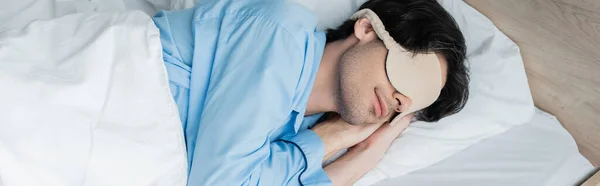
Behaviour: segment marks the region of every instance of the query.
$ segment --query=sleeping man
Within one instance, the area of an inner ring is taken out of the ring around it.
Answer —
[[[200,2],[195,8],[178,11],[161,11],[153,18],[160,31],[164,59],[169,77],[171,91],[178,107],[185,134],[189,166],[188,185],[350,185],[374,167],[392,142],[408,125],[412,118],[425,121],[435,121],[462,110],[468,96],[468,72],[464,63],[466,50],[464,38],[452,17],[434,0],[372,0],[363,4],[357,12],[340,26],[325,32],[316,31],[317,17],[312,13],[294,2],[278,0],[216,0]],[[347,153],[332,163],[322,167],[323,162],[341,149],[349,149]]]

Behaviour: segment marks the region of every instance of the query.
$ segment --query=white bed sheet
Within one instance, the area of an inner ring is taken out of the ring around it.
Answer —
[[[21,27],[26,24],[33,20],[40,19],[48,19],[54,17],[54,0],[0,0],[0,31],[8,28],[12,28]]]
[[[542,111],[537,110],[532,120],[525,124],[514,127],[502,134],[489,138],[471,146],[466,149],[435,165],[405,175],[380,182],[376,186],[437,186],[441,185],[448,186],[465,186],[474,185],[497,186],[560,186],[577,185],[594,169],[590,162],[579,153],[575,142],[572,137],[553,116]]]
[[[42,20],[55,18],[74,13],[93,12],[122,11],[127,10],[140,10],[150,15],[154,15],[160,7],[156,8],[146,0],[0,0],[0,31],[12,28],[20,28],[35,20]],[[166,4],[165,6],[171,3],[171,0],[152,0],[152,2],[158,5]],[[182,1],[183,4],[188,1]],[[164,2],[161,4],[158,2]]]

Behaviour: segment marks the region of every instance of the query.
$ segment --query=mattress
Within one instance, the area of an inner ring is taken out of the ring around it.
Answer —
[[[579,185],[594,168],[589,161],[578,152],[577,146],[573,138],[560,124],[555,117],[538,109],[531,121],[525,124],[511,128],[506,132],[477,143],[441,162],[432,166],[398,177],[379,182],[376,186],[437,186],[441,185],[448,186],[483,185],[490,186],[558,186]]]

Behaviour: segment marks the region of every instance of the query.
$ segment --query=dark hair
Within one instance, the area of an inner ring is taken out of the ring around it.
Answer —
[[[469,93],[468,89],[469,77],[468,70],[466,64],[466,47],[465,40],[458,26],[452,16],[435,0],[369,0],[362,5],[358,10],[368,8],[376,13],[393,39],[409,51],[415,53],[422,53],[435,52],[443,55],[447,62],[447,80],[437,100],[430,106],[416,113],[415,117],[419,120],[431,122],[456,113],[463,109],[468,98]],[[346,38],[354,33],[354,20],[346,20],[343,24],[335,29],[328,29],[326,35],[328,43],[334,41]]]

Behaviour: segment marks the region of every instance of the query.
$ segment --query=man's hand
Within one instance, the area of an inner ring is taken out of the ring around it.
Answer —
[[[353,146],[363,141],[379,128],[383,123],[376,124],[372,124],[354,125],[348,123],[342,119],[339,115],[336,115],[331,118],[318,124],[311,129],[319,136],[324,143],[325,149],[325,155],[324,160],[326,160],[334,154],[339,151]]]
[[[391,122],[395,125],[384,124],[365,140],[352,147],[348,152],[338,159],[324,168],[325,172],[326,172],[335,186],[341,186],[352,185],[365,174],[369,171],[373,169],[378,162],[382,157],[393,141],[408,126],[413,116],[412,114],[401,118],[397,118]]]
[[[395,139],[399,136],[402,131],[407,128],[414,115],[412,113],[401,118],[395,118],[391,123],[393,124],[385,124],[380,127],[371,135],[365,140],[356,145],[354,148],[360,148],[373,150],[376,149],[385,152],[389,147],[393,141]]]

